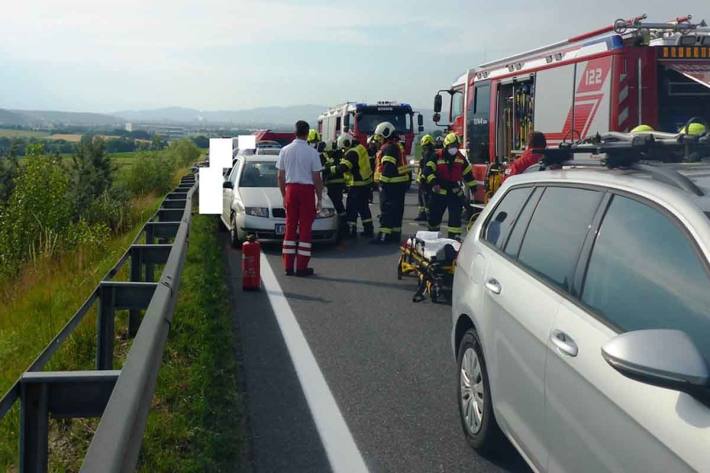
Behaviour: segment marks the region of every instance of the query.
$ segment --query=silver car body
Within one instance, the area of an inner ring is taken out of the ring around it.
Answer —
[[[285,214],[283,200],[278,187],[243,187],[239,185],[246,161],[271,162],[276,163],[278,152],[274,153],[270,151],[253,155],[239,155],[236,159],[233,167],[225,179],[232,182],[233,189],[223,188],[223,211],[221,218],[224,225],[231,230],[233,222],[236,222],[237,234],[240,241],[244,240],[248,234],[255,234],[260,242],[277,242],[283,240],[283,235],[275,230],[285,225]],[[322,242],[331,243],[335,242],[337,236],[338,218],[331,201],[324,192],[322,203],[323,210],[333,215],[325,218],[316,218],[312,226],[314,242]],[[245,211],[247,207],[268,208],[268,217],[247,215]]]
[[[529,173],[509,178],[486,207],[464,241],[457,262],[453,292],[452,344],[455,356],[462,331],[471,326],[478,332],[487,366],[494,412],[501,429],[534,470],[556,472],[657,472],[710,471],[710,408],[687,394],[642,383],[625,377],[615,370],[602,357],[600,347],[619,333],[592,315],[568,295],[554,289],[483,239],[482,228],[498,203],[513,187],[544,184],[610,189],[639,197],[675,216],[695,243],[706,263],[710,254],[710,220],[704,212],[710,211],[710,198],[694,195],[635,172],[579,168]],[[579,350],[577,356],[565,356],[550,340],[555,331],[570,335]],[[710,195],[710,179],[699,172],[696,183]],[[498,287],[489,287],[492,280]]]

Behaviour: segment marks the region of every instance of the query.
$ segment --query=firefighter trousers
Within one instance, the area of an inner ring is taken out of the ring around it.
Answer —
[[[349,188],[346,203],[346,220],[348,229],[352,235],[357,232],[357,220],[359,215],[366,233],[371,233],[373,225],[372,216],[369,205],[370,185],[366,186],[353,186]]]
[[[294,269],[294,260],[296,265],[296,270],[306,270],[311,257],[312,225],[316,215],[315,186],[307,184],[287,184],[285,197],[286,225],[282,251],[282,261],[287,272]]]
[[[430,201],[428,226],[430,231],[439,231],[444,212],[448,210],[448,238],[457,238],[461,236],[462,232],[462,213],[463,207],[462,196],[453,193],[450,191],[444,195],[434,192],[431,195]]]
[[[341,183],[337,183],[335,184],[326,184],[327,194],[333,203],[335,210],[340,218],[344,218],[346,213],[345,206],[343,200],[345,189],[345,184]]]
[[[418,185],[418,211],[420,215],[424,215],[424,214],[428,216],[429,212],[429,206],[431,190],[430,186],[426,183],[420,182]]]
[[[380,233],[389,239],[398,239],[401,237],[404,206],[406,193],[409,186],[409,183],[389,183],[381,185],[381,189],[380,196],[381,202]]]

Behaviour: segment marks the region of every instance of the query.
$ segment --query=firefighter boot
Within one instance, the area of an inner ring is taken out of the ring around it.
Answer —
[[[414,220],[414,221],[421,222],[426,222],[428,221],[428,217],[424,208],[420,208],[419,212],[417,216]]]

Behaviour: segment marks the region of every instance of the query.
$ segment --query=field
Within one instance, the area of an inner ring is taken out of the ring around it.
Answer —
[[[6,129],[0,128],[0,137],[7,137],[12,138],[16,137],[21,138],[47,138],[50,134],[44,131],[26,130],[10,129]]]

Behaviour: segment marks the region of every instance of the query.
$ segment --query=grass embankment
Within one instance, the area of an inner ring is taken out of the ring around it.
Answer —
[[[158,382],[156,394],[149,418],[141,455],[139,472],[211,472],[234,471],[243,450],[244,440],[241,404],[239,400],[231,314],[229,307],[229,294],[225,279],[225,262],[217,234],[217,219],[211,216],[195,215],[190,233],[190,245],[181,280],[176,313],[174,317]]]
[[[183,272],[177,306],[159,377],[157,389],[147,426],[139,470],[146,472],[165,472],[232,471],[243,449],[244,441],[237,381],[228,291],[224,278],[224,263],[213,217],[197,215],[193,220],[187,259]],[[20,279],[1,288],[3,302],[0,306],[0,390],[5,391],[75,311],[130,243],[140,225],[121,237],[111,240],[100,253],[80,255],[73,253],[27,270]],[[97,423],[96,419],[53,422],[50,437],[50,471],[77,471]],[[95,312],[91,311],[80,326],[53,358],[48,369],[92,369],[95,355]],[[18,406],[0,424],[0,472],[16,469],[18,433]],[[126,315],[121,313],[117,319],[116,348],[116,363],[119,368],[130,343],[126,336]],[[161,199],[152,196],[138,203],[146,219],[155,209]],[[126,279],[124,273],[116,279]]]
[[[4,394],[81,305],[105,274],[125,251],[143,224],[156,210],[162,198],[152,195],[133,200],[133,208],[137,215],[137,224],[124,234],[111,239],[99,248],[91,251],[77,250],[52,258],[43,258],[26,266],[17,278],[0,284],[0,393]],[[89,312],[81,324],[53,357],[47,368],[52,370],[71,369],[93,369],[96,345],[95,334],[95,309]],[[19,408],[17,404],[0,423],[0,471],[12,471],[18,459],[18,422]],[[117,322],[117,337],[125,339],[125,323]],[[117,280],[126,279],[123,273]]]

